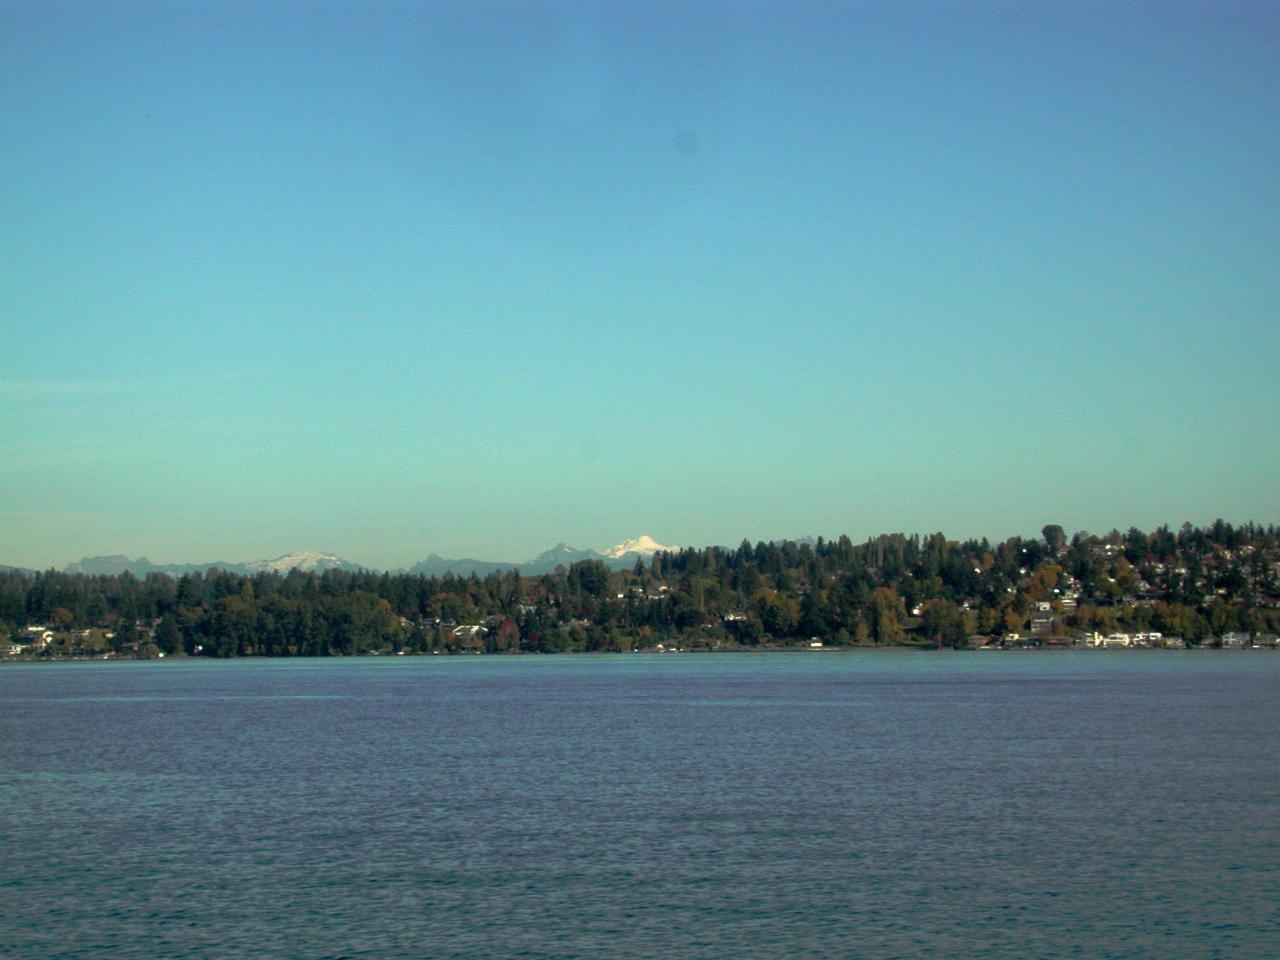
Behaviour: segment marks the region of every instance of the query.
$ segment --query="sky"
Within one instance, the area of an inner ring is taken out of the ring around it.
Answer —
[[[407,566],[431,553],[519,562],[560,541],[598,549],[643,533],[677,545],[940,530],[953,538],[1035,536],[1046,522],[1089,532],[1230,520],[1280,523],[1280,8],[1268,3],[969,3],[529,2],[495,3],[0,2],[0,562],[40,568],[115,552],[162,562],[245,561],[316,548],[377,568]]]

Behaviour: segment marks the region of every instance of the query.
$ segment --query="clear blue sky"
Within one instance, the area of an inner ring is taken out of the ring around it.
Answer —
[[[666,543],[703,545],[790,536],[941,530],[952,536],[1035,534],[1049,521],[1072,530],[1280,518],[1280,16],[1272,3],[455,3],[0,2],[0,562],[58,567],[85,554],[124,553],[160,561],[248,560],[311,547],[376,567],[409,564],[432,552],[521,561],[559,540],[596,548],[645,532]]]

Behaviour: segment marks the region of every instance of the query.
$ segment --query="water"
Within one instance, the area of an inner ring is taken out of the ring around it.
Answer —
[[[1274,958],[1280,951],[1280,656],[1261,652],[965,654],[861,653],[759,655],[380,659],[10,665],[0,669],[0,955],[6,958],[643,957],[977,957]]]

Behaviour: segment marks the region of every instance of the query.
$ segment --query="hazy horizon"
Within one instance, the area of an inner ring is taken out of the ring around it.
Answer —
[[[396,563],[370,563],[361,557],[347,555],[313,545],[303,544],[262,556],[234,555],[210,555],[156,556],[119,550],[86,555],[38,564],[14,563],[0,556],[0,565],[31,569],[62,569],[84,560],[123,557],[133,562],[144,561],[160,566],[198,564],[217,562],[247,564],[284,558],[293,554],[314,553],[336,556],[340,560],[374,570],[403,570],[434,556],[445,560],[474,561],[517,565],[533,560],[561,546],[581,551],[592,550],[604,554],[625,541],[606,544],[576,543],[557,539],[520,556],[508,555],[486,555],[471,550],[446,555],[427,546],[410,558]],[[659,542],[662,547],[674,551],[686,548],[702,549],[708,547],[734,549],[745,540],[754,545],[760,542],[835,540],[847,535],[856,545],[885,534],[926,537],[933,533],[941,533],[956,542],[988,539],[994,546],[1016,535],[1024,539],[1041,538],[1041,531],[1018,531],[998,536],[987,533],[973,533],[959,536],[950,531],[913,529],[883,530],[863,535],[852,535],[847,531],[757,537],[749,536],[715,543]],[[1079,533],[1105,537],[1113,532],[1126,533],[1131,527],[1111,527],[1092,529],[1063,527],[1068,539]],[[1182,522],[1138,529],[1150,534],[1159,526],[1166,526],[1176,532],[1182,527]],[[1237,527],[1261,521],[1251,520],[1234,521],[1228,518],[1215,518]],[[1198,522],[1186,521],[1197,527],[1206,528],[1212,525],[1211,521]]]
[[[0,217],[0,562],[41,569],[109,553],[166,562],[247,561],[310,548],[383,569],[410,565],[428,554],[519,561],[559,541],[599,549],[646,532],[664,543],[704,545],[798,537],[941,531],[953,538],[1035,536],[1046,522],[1074,531],[1280,521],[1280,309],[1280,57],[1280,14],[1273,4],[796,3],[778,7],[715,3],[123,4],[0,2]]]

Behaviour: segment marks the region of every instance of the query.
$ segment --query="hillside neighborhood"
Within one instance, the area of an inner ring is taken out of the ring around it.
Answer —
[[[1219,522],[1207,528],[1066,536],[1060,527],[1047,525],[1039,538],[955,541],[942,536],[883,535],[855,545],[849,538],[656,551],[619,569],[595,555],[533,576],[511,570],[461,576],[344,570],[261,569],[251,575],[213,568],[180,576],[0,571],[0,657],[19,660],[70,658],[114,659],[208,656],[677,651],[905,646],[982,650],[1039,649],[1275,649],[1280,631],[1280,537],[1275,528]]]

